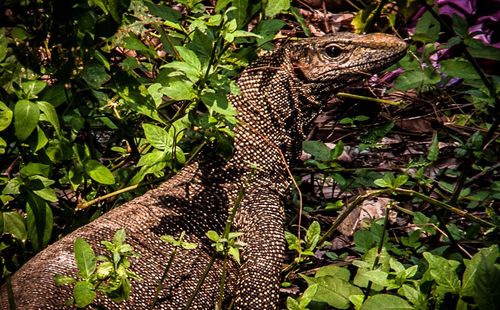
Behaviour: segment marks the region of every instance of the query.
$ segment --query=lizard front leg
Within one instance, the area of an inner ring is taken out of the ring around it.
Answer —
[[[235,223],[238,232],[243,232],[241,239],[245,244],[242,253],[242,264],[239,270],[238,283],[234,303],[234,309],[276,309],[279,299],[279,275],[282,265],[284,253],[284,215],[283,204],[279,195],[275,192],[260,188],[253,191],[248,191],[236,216]]]

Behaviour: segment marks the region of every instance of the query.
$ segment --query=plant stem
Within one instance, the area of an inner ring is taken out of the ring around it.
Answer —
[[[399,188],[394,189],[394,191],[397,194],[406,196],[415,197],[423,200],[433,205],[443,208],[460,216],[468,219],[484,226],[491,227],[495,227],[494,224],[477,217],[469,213],[468,212],[452,206],[446,203],[442,202],[430,197],[415,191]]]
[[[386,232],[387,225],[389,218],[389,213],[390,207],[386,206],[385,210],[385,214],[382,231],[381,233],[380,240],[377,250],[377,254],[375,258],[373,263],[372,270],[376,270],[375,269],[378,265],[380,260],[380,256],[383,248]],[[373,282],[369,280],[367,287],[365,295],[365,299],[369,296]]]
[[[336,94],[337,97],[344,98],[356,99],[361,100],[368,101],[385,104],[389,105],[396,106],[401,104],[401,102],[394,102],[396,101],[382,99],[369,97],[358,95],[348,93],[340,92]]]
[[[163,284],[166,277],[176,255],[177,251],[177,247],[175,246],[173,251],[170,256],[169,260],[165,268],[159,283],[155,291],[155,295],[154,296],[151,304],[149,308],[149,309],[153,309],[157,301],[158,297],[160,293],[163,288]]]

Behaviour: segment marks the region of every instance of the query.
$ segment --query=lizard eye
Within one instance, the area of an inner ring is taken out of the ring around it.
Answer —
[[[342,52],[341,48],[335,45],[330,45],[325,48],[325,52],[329,57],[334,58],[339,57]]]

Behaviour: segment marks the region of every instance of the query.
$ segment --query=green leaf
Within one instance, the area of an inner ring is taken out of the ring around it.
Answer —
[[[109,169],[98,161],[96,160],[89,160],[85,163],[84,167],[87,174],[94,180],[102,184],[109,185],[110,185],[115,183],[115,179],[113,175]]]
[[[38,198],[34,197],[30,197],[26,205],[27,215],[27,219],[28,235],[31,241],[34,251],[38,252],[48,245],[52,234],[53,222],[53,216],[52,211],[49,205],[44,201]]]
[[[166,150],[172,146],[173,139],[170,138],[166,130],[158,126],[152,124],[144,123],[143,128],[145,135],[147,141],[154,147],[160,150]]]
[[[31,162],[26,165],[26,166],[22,167],[20,171],[20,175],[25,178],[36,175],[40,175],[46,177],[48,177],[50,172],[50,166],[45,164]]]
[[[308,153],[315,157],[318,160],[323,161],[325,162],[330,160],[331,156],[330,155],[331,151],[323,142],[319,141],[304,141],[302,144],[303,150]]]
[[[437,160],[438,159],[439,151],[439,144],[437,132],[434,132],[432,142],[430,146],[429,147],[428,156],[427,154],[427,159],[432,162]]]
[[[439,35],[440,29],[440,24],[428,10],[423,15],[419,20],[417,24],[415,29],[415,33],[412,39],[418,41],[425,43],[431,42],[432,43],[437,41]]]
[[[15,134],[17,138],[21,141],[25,140],[29,137],[36,127],[40,116],[40,110],[36,104],[27,100],[21,100],[16,103],[14,110],[14,120]]]
[[[257,45],[262,46],[267,49],[273,48],[273,44],[268,44],[269,46],[264,45],[273,40],[276,34],[286,23],[280,20],[276,19],[264,19],[259,22],[253,32],[260,36],[256,41]]]
[[[271,18],[280,13],[286,11],[290,8],[290,0],[266,0],[268,1],[264,1],[264,10],[266,17]]]
[[[151,166],[164,161],[167,159],[167,152],[161,150],[155,149],[152,152],[142,155],[138,163],[137,164],[138,167],[147,166]]]
[[[39,108],[42,112],[43,113],[41,117],[40,116],[40,120],[44,121],[48,121],[54,128],[57,134],[59,135],[61,134],[59,121],[56,110],[55,109],[53,105],[48,102],[42,101],[38,101],[37,104]]]
[[[500,302],[500,296],[498,293],[500,290],[500,267],[496,263],[500,255],[498,245],[493,245],[488,248],[484,248],[474,255],[470,261],[466,260],[465,263],[467,267],[464,273],[461,295],[468,296],[473,296],[480,309],[495,309]]]
[[[429,264],[429,268],[426,273],[438,284],[438,288],[444,292],[458,293],[460,289],[460,283],[459,279],[455,270],[460,264],[459,262],[452,260],[448,260],[440,256],[432,254],[428,252],[424,252],[423,255],[426,260]]]
[[[22,82],[21,84],[21,88],[25,96],[25,99],[31,99],[36,98],[36,94],[37,95],[47,86],[46,82],[38,80],[34,80],[32,81]]]
[[[478,276],[479,266],[482,261],[487,260],[491,263],[495,263],[497,259],[500,255],[497,245],[493,245],[488,248],[484,248],[479,250],[470,260],[466,259],[463,261],[466,267],[465,271],[463,275],[463,280],[461,292],[461,296],[473,296],[476,289],[475,284],[475,280]]]
[[[195,52],[186,47],[182,46],[175,46],[176,50],[178,51],[180,56],[183,61],[194,68],[198,70],[201,70],[201,63],[197,56]]]
[[[106,82],[111,78],[106,72],[105,68],[102,64],[98,63],[92,63],[87,65],[81,73],[82,78],[90,87],[94,89],[98,89]]]
[[[116,245],[121,245],[125,243],[126,235],[125,228],[124,230],[123,228],[116,231],[114,236],[113,241]]]
[[[212,241],[216,242],[219,241],[220,238],[218,233],[216,231],[210,230],[206,232],[206,236]]]
[[[95,272],[96,268],[96,257],[94,252],[90,245],[83,239],[79,237],[77,237],[74,242],[74,252],[77,266],[79,270],[79,274],[82,278],[87,279]]]
[[[460,58],[454,58],[452,59],[448,59],[440,61],[441,71],[449,76],[453,77],[457,77],[469,80],[476,80],[480,78],[473,66],[467,60]]]
[[[144,43],[132,34],[128,35],[130,36],[124,38],[123,40],[123,44],[125,48],[129,49],[134,50],[140,53],[153,58],[156,56],[155,52],[152,48],[148,48],[147,46],[143,44]]]
[[[331,156],[330,154],[331,160],[335,160],[342,154],[344,149],[344,145],[342,141],[341,140],[337,142],[334,149],[331,152]]]
[[[237,112],[233,105],[229,102],[224,94],[214,93],[206,93],[201,98],[202,102],[205,104],[210,111],[215,112],[228,117],[232,117],[236,115]]]
[[[36,152],[45,147],[49,141],[44,131],[39,127],[37,127],[37,132],[36,137],[32,135],[30,137],[27,142],[28,142],[32,149]]]
[[[318,285],[317,291],[312,300],[319,302],[324,302],[335,308],[340,309],[348,309],[350,306],[349,295],[360,295],[364,293],[357,287],[342,279],[332,276],[325,276],[317,278],[313,278],[302,276],[307,282],[310,286],[314,284]]]
[[[339,267],[334,265],[329,265],[327,266],[322,267],[316,272],[315,276],[316,278],[326,276],[332,276],[343,280],[347,282],[350,278],[350,273],[348,269],[346,268]]]
[[[77,283],[75,279],[71,277],[58,274],[57,273],[54,277],[54,282],[55,280],[56,285],[60,286]]]
[[[302,310],[304,309],[300,307],[299,302],[292,298],[293,297],[288,296],[286,302],[286,304],[287,310]]]
[[[191,82],[183,80],[176,80],[168,83],[163,89],[164,94],[174,100],[190,100],[196,98],[196,93],[193,88],[193,84]]]
[[[153,99],[153,100],[155,103],[156,108],[158,108],[162,102],[162,99],[164,94],[162,91],[163,86],[159,83],[154,83],[148,87],[147,90]]]
[[[383,179],[378,179],[374,180],[374,184],[380,187],[385,188],[390,188],[392,187],[392,183],[382,178]]]
[[[400,187],[405,184],[408,180],[409,179],[408,175],[401,175],[397,176],[393,183],[394,188],[396,188]]]
[[[5,153],[5,149],[7,145],[7,143],[1,136],[0,138],[0,154],[4,154]]]
[[[86,307],[87,306],[92,303],[96,296],[96,293],[92,284],[86,281],[80,281],[75,284],[75,285],[73,289],[73,294],[77,307],[82,308]]]
[[[13,115],[13,111],[9,109],[10,108],[1,101],[0,102],[0,131],[2,131],[9,127],[9,126],[11,123]]]
[[[23,218],[19,213],[15,212],[0,212],[0,216],[3,216],[3,233],[7,234],[11,234],[14,238],[23,242],[27,240],[27,234],[25,222]]]
[[[182,16],[182,14],[166,5],[158,5],[153,3],[149,1],[145,1],[144,3],[148,8],[151,14],[160,17],[164,20],[175,22],[179,22],[178,21]],[[217,1],[218,5],[220,1]]]
[[[394,295],[382,294],[376,294],[378,295],[370,296],[363,304],[360,310],[383,310],[388,309],[392,310],[399,309],[397,310],[412,309],[416,309],[411,306],[408,302],[400,297]]]
[[[321,228],[319,222],[315,221],[313,221],[310,225],[307,231],[306,235],[306,239],[309,246],[308,245],[308,250],[313,250],[316,246],[317,242],[319,241],[321,232]]]

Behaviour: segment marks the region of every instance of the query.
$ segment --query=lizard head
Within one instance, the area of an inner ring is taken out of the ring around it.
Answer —
[[[405,54],[407,46],[405,42],[396,37],[390,35],[379,33],[360,35],[349,33],[339,33],[318,38],[309,38],[288,44],[289,55],[297,78],[306,86],[311,87],[312,95],[321,99],[344,87],[369,77],[395,63]]]

